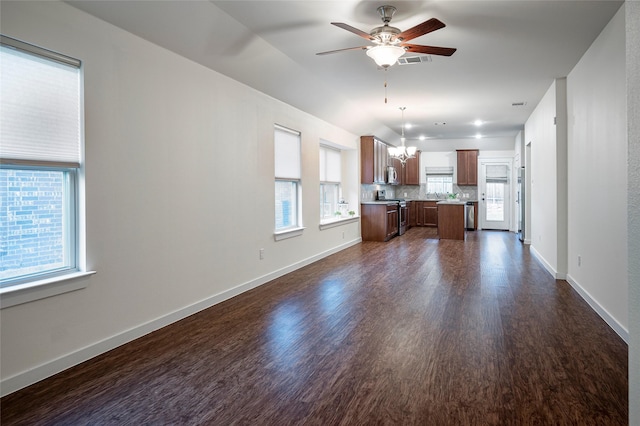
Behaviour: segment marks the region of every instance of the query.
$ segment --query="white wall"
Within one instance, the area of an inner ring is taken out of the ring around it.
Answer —
[[[2,393],[8,393],[196,311],[359,241],[359,222],[319,231],[318,145],[321,138],[352,149],[346,156],[352,163],[344,191],[356,200],[358,191],[358,137],[271,98],[230,79],[59,2],[2,2],[1,27],[4,34],[72,56],[83,60],[85,98],[87,266],[98,273],[88,280],[88,288],[2,310],[1,363]],[[306,227],[303,236],[274,242],[273,123],[302,131],[303,191],[303,222]],[[265,248],[265,260],[259,260],[259,248]]]
[[[629,298],[628,302],[629,320],[629,401],[640,401],[640,308],[640,262],[636,261],[640,258],[640,53],[640,2],[631,2],[625,3],[626,13],[626,64],[628,137],[628,258],[634,260],[629,262]],[[634,425],[640,424],[640,404],[630,403],[629,424]]]
[[[566,79],[556,79],[525,125],[526,143],[531,142],[531,234],[532,251],[556,278],[566,278],[590,305],[624,338],[628,339],[627,278],[627,228],[626,223],[627,161],[624,10],[623,7],[603,31]]]
[[[625,31],[624,8],[622,8],[606,27],[567,77],[568,144],[569,207],[568,214],[568,279],[576,284],[606,312],[613,317],[626,334],[628,324],[628,311],[626,303],[628,297],[627,258],[624,254],[627,249],[627,139],[625,61]],[[581,266],[577,263],[581,256]]]
[[[555,277],[558,268],[557,259],[557,237],[558,227],[556,214],[557,210],[556,137],[554,121],[556,114],[556,83],[555,80],[525,124],[525,132],[527,143],[531,142],[531,164],[529,177],[530,181],[530,203],[531,209],[530,226],[531,250],[541,260]]]

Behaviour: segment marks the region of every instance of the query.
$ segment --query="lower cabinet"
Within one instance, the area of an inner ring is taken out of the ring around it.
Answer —
[[[386,236],[385,241],[390,239],[397,235],[399,230],[398,228],[399,222],[399,216],[400,212],[397,206],[387,206],[386,213]]]
[[[433,201],[425,201],[423,206],[424,214],[424,226],[437,227],[438,225],[438,211],[437,202]]]
[[[392,238],[398,234],[399,214],[397,203],[389,204],[378,203],[374,204],[361,204],[361,232],[363,241],[386,241]]]
[[[421,226],[438,227],[438,212],[437,201],[412,201],[412,205],[414,224],[416,226]]]

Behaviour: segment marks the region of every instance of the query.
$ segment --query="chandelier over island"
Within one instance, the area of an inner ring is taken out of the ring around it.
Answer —
[[[390,157],[396,159],[400,161],[403,167],[405,166],[407,159],[414,158],[417,151],[417,147],[405,147],[405,139],[404,130],[405,126],[404,119],[404,111],[407,107],[401,107],[399,108],[402,112],[402,120],[401,141],[401,145],[396,147],[389,147],[388,150]]]

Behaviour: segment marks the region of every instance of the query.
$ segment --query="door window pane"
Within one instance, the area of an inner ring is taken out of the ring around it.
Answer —
[[[505,183],[487,182],[486,185],[486,220],[491,221],[505,221],[504,208]]]

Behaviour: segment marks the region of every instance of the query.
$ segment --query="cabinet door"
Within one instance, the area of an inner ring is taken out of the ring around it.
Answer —
[[[379,141],[379,145],[380,167],[380,183],[386,183],[386,175],[388,163],[388,147],[386,143]]]
[[[457,185],[477,185],[477,164],[478,150],[457,150]]]
[[[420,151],[417,151],[415,158],[408,159],[406,163],[402,173],[403,179],[402,184],[407,185],[419,185],[420,181]]]
[[[466,151],[457,151],[457,185],[467,185],[467,156]]]
[[[474,186],[478,184],[477,179],[477,164],[478,150],[472,151],[467,151],[467,185],[474,185]]]
[[[376,166],[375,173],[375,183],[385,184],[385,177],[387,162],[387,149],[385,143],[375,138],[375,151],[376,155],[375,162]]]
[[[417,225],[416,222],[416,201],[411,201],[409,202],[408,203],[408,227],[413,227]]]
[[[360,156],[361,178],[361,184],[373,184],[375,180],[375,144],[372,136],[362,136],[360,140]]]
[[[438,227],[438,206],[434,203],[425,203],[424,210],[424,216],[425,226]]]
[[[394,206],[387,206],[387,239],[388,239],[398,234],[398,208]]]

